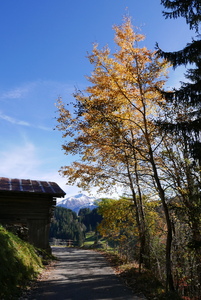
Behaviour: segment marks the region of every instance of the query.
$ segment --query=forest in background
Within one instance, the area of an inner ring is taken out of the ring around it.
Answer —
[[[151,51],[144,46],[144,36],[132,25],[131,18],[125,17],[123,25],[114,27],[117,51],[112,53],[108,46],[100,50],[97,43],[88,58],[93,70],[91,76],[87,77],[89,84],[84,91],[76,90],[74,96],[75,100],[74,104],[65,104],[60,97],[58,101],[58,129],[62,131],[65,141],[62,147],[66,154],[78,154],[81,160],[74,161],[71,165],[63,166],[60,171],[67,179],[68,184],[77,183],[79,187],[90,190],[93,186],[104,192],[110,192],[116,187],[124,188],[126,198],[115,202],[107,199],[100,203],[99,210],[103,217],[104,226],[100,224],[98,228],[102,235],[119,241],[123,255],[131,244],[131,259],[137,260],[140,273],[144,267],[149,270],[164,283],[167,294],[178,294],[185,299],[199,299],[201,292],[201,182],[200,178],[201,162],[200,122],[201,68],[201,42],[200,37],[201,5],[200,1],[176,1],[162,0],[165,9],[163,13],[166,18],[175,18],[184,17],[191,30],[194,30],[196,37],[181,50],[169,53],[165,52],[157,45],[156,51]],[[182,65],[186,67],[185,80],[178,89],[166,90],[167,71],[169,67],[175,68]]]
[[[84,208],[80,209],[78,215],[73,211],[69,209],[57,206],[54,212],[54,216],[50,228],[50,240],[52,244],[58,244],[60,239],[65,245],[82,246],[85,240],[87,232],[96,231],[97,225],[101,222],[102,218],[98,213],[96,208],[92,210],[88,208]]]

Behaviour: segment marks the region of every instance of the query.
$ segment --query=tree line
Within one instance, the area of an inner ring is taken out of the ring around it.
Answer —
[[[200,134],[201,56],[200,26],[201,14],[201,1],[177,1],[161,0],[166,10],[162,13],[167,18],[185,17],[187,25],[198,35],[180,51],[168,53],[160,49],[158,45],[156,51],[149,50],[143,44],[144,36],[133,28],[131,18],[125,17],[122,25],[113,27],[115,32],[115,42],[118,48],[116,52],[112,53],[108,46],[101,49],[95,43],[92,52],[88,57],[93,69],[92,75],[87,77],[89,84],[84,91],[76,90],[74,94],[75,101],[73,104],[74,110],[58,98],[58,129],[62,131],[65,142],[62,146],[66,154],[80,154],[80,161],[76,160],[70,165],[62,167],[60,171],[67,179],[68,185],[78,181],[78,186],[87,190],[94,186],[100,190],[109,191],[116,187],[122,187],[132,201],[133,212],[135,216],[135,222],[132,227],[129,220],[126,216],[122,224],[129,227],[133,234],[138,236],[139,254],[138,259],[140,272],[142,266],[145,266],[154,272],[156,265],[163,265],[158,274],[165,283],[167,292],[179,291],[179,287],[183,281],[188,287],[187,295],[194,296],[201,295],[201,214],[200,173],[201,151]],[[167,70],[171,65],[175,68],[181,65],[192,65],[185,73],[186,82],[181,83],[181,88],[166,91]],[[153,252],[158,242],[157,248],[161,250],[161,262],[157,261],[157,257],[153,260]],[[121,210],[130,213],[130,206],[124,205]],[[155,230],[157,238],[153,240],[152,225]],[[159,230],[155,217],[163,228]],[[112,213],[110,221],[116,216]]]
[[[49,234],[50,239],[56,239],[69,240],[78,246],[82,246],[86,236],[86,233],[90,231],[95,231],[97,224],[103,219],[98,213],[95,207],[92,211],[88,208],[84,208],[80,209],[78,215],[73,211],[69,209],[57,206],[54,211],[54,216],[50,228],[50,236]]]

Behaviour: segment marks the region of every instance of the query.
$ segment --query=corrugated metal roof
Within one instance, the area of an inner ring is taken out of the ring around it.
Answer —
[[[25,179],[14,179],[2,177],[0,177],[0,191],[21,192],[29,192],[41,194],[50,194],[56,197],[64,197],[65,193],[59,186],[59,185],[54,182]]]

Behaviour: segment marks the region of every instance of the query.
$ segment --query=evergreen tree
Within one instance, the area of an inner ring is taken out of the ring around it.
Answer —
[[[163,15],[167,18],[174,18],[183,17],[186,19],[186,23],[189,24],[190,29],[195,29],[197,33],[199,30],[199,26],[201,19],[201,4],[200,0],[161,0],[161,4],[167,9],[168,9],[172,10],[170,12],[164,11],[163,10]]]
[[[200,141],[201,119],[201,42],[200,37],[201,7],[201,0],[185,0],[179,1],[161,0],[161,2],[168,11],[163,12],[165,18],[173,18],[184,17],[191,30],[193,28],[198,36],[185,46],[182,50],[174,52],[165,52],[158,48],[159,55],[171,62],[174,68],[182,65],[187,66],[189,63],[193,68],[188,69],[185,76],[188,82],[182,83],[180,88],[169,92],[163,92],[166,99],[173,103],[174,112],[174,118],[167,122],[163,122],[162,127],[168,130],[174,131],[183,136],[186,141],[186,150],[190,152],[193,158],[198,161],[199,167],[201,164],[201,145]],[[179,110],[181,106],[186,108],[184,109],[182,115]]]
[[[201,0],[161,0],[161,2],[168,11],[164,11],[163,14],[166,18],[173,18],[184,17],[191,30],[195,30],[197,36],[180,51],[172,52],[165,52],[158,48],[159,55],[171,62],[174,68],[183,65],[186,67],[188,65],[193,66],[187,70],[185,76],[188,81],[181,84],[181,87],[170,92],[163,92],[165,98],[170,101],[174,110],[174,117],[169,119],[161,124],[162,128],[166,130],[170,130],[177,133],[181,138],[184,143],[184,152],[190,154],[191,160],[188,159],[189,165],[188,175],[188,179],[191,184],[191,189],[185,189],[186,197],[188,197],[186,213],[190,219],[192,240],[190,247],[194,250],[196,256],[197,274],[197,285],[200,291],[201,273],[201,221],[200,217],[201,197],[200,189],[201,187],[200,181],[201,159],[201,143],[200,139],[201,121],[201,41],[200,37],[201,11]],[[196,182],[189,176],[192,172],[192,169],[197,176]]]
[[[79,215],[81,221],[86,227],[87,232],[90,231],[94,231],[99,223],[101,222],[102,218],[103,217],[99,214],[98,213],[97,208],[95,208],[92,210],[91,210],[88,208],[81,208],[83,209],[80,209],[78,216]]]
[[[79,222],[76,213],[69,209],[68,209],[61,207],[56,207],[54,213],[54,218],[51,224],[50,229],[50,238],[64,239],[68,239],[76,241],[79,245],[79,246],[83,243],[85,236],[85,232],[86,228],[84,224]]]

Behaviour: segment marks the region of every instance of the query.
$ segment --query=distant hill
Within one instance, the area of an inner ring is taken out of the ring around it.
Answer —
[[[94,197],[90,197],[83,194],[77,194],[79,195],[72,196],[64,199],[57,202],[57,206],[59,206],[70,209],[78,214],[80,209],[83,208],[90,208],[91,210],[97,207],[98,206],[94,203],[97,199]]]

